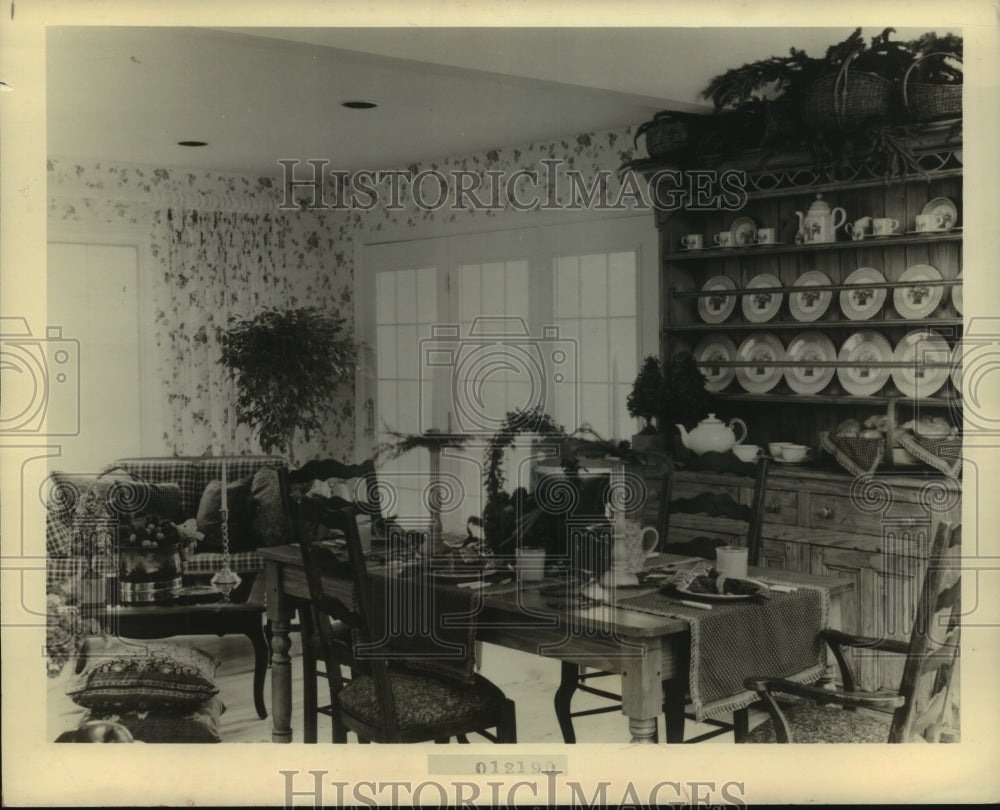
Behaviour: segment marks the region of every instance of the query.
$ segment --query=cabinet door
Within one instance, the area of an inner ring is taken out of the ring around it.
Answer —
[[[849,623],[841,627],[846,632],[875,636],[875,616],[877,612],[878,597],[874,561],[878,554],[821,546],[811,546],[811,573],[847,577],[854,581],[854,593],[843,595],[844,615],[856,617],[853,626]],[[852,655],[851,662],[859,687],[864,690],[874,690],[878,682],[877,665],[870,655],[860,656]]]
[[[761,546],[761,558],[758,565],[765,568],[802,573],[810,573],[811,569],[810,554],[810,546],[803,543],[774,540],[775,539],[763,538]]]

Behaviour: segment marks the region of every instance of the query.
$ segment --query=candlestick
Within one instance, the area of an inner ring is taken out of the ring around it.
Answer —
[[[225,460],[223,460],[221,466],[221,510],[224,512],[228,510],[227,485],[227,469]]]

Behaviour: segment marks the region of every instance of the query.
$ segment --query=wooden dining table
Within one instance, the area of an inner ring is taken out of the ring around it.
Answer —
[[[475,621],[478,641],[620,674],[622,705],[632,742],[649,743],[655,740],[658,716],[667,708],[667,723],[683,724],[684,697],[687,686],[690,651],[689,623],[682,618],[655,615],[605,604],[581,608],[570,599],[560,600],[536,587],[506,588],[483,587]],[[299,546],[289,545],[263,549],[259,552],[264,562],[267,615],[271,624],[272,742],[291,743],[292,686],[290,625],[300,601],[310,599]],[[789,584],[824,588],[830,597],[830,626],[840,630],[854,627],[854,583],[849,578],[813,575],[766,569],[751,569],[751,574],[776,577]],[[332,580],[323,583],[334,591],[351,588],[348,582]]]

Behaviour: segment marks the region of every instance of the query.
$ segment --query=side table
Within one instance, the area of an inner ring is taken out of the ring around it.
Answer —
[[[264,700],[264,683],[270,656],[270,650],[265,634],[263,621],[265,610],[263,595],[263,577],[259,575],[247,600],[239,603],[219,602],[196,604],[107,605],[98,610],[98,616],[110,631],[125,638],[147,640],[183,635],[216,635],[220,637],[232,634],[244,635],[252,642],[254,654],[253,700],[258,715],[262,720],[268,716]]]

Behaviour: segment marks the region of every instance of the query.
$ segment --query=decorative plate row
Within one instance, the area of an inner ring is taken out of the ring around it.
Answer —
[[[852,272],[842,285],[834,285],[826,274],[820,271],[807,271],[795,281],[793,287],[806,289],[789,294],[789,311],[798,322],[813,322],[826,312],[833,298],[833,288],[851,287],[840,290],[839,301],[841,310],[847,319],[857,321],[872,319],[881,309],[887,296],[887,281],[880,271],[871,267],[861,267]],[[920,319],[932,314],[940,305],[944,295],[943,276],[934,266],[918,263],[900,274],[899,283],[912,283],[912,286],[898,286],[893,289],[893,304],[897,313],[905,319]],[[778,314],[784,299],[783,284],[772,274],[760,274],[750,279],[741,298],[742,313],[749,323],[766,323]],[[716,324],[725,322],[735,311],[738,294],[735,282],[730,277],[719,275],[711,278],[703,285],[698,300],[698,314],[705,323]],[[963,314],[962,286],[952,285],[951,300],[958,313]]]
[[[909,397],[928,397],[944,386],[950,372],[954,386],[960,388],[961,359],[958,346],[953,351],[942,336],[933,330],[913,330],[903,337],[894,349],[883,335],[873,330],[863,330],[852,333],[838,350],[828,336],[819,330],[809,330],[795,335],[786,347],[774,333],[764,331],[752,332],[738,346],[726,334],[709,334],[694,349],[694,357],[706,379],[706,390],[720,392],[726,389],[734,378],[747,393],[762,394],[771,391],[783,377],[791,390],[799,394],[818,394],[831,383],[835,375],[846,393],[857,396],[875,395],[891,379],[902,394]]]

